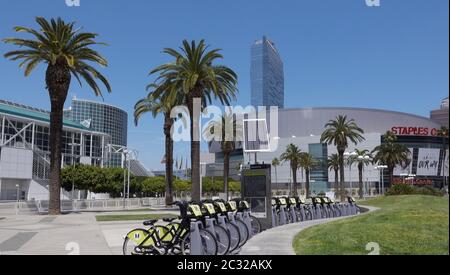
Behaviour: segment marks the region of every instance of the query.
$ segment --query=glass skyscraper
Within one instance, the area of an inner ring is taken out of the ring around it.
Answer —
[[[255,42],[251,49],[251,103],[254,107],[263,106],[277,106],[280,108],[284,108],[284,74],[283,63],[274,43],[263,36],[263,39]]]

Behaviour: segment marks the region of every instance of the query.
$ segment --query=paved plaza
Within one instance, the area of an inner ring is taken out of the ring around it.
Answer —
[[[25,255],[32,254],[68,255],[72,254],[91,255],[118,255],[122,254],[121,246],[123,242],[123,238],[130,229],[138,227],[142,227],[142,223],[138,221],[131,221],[97,222],[95,217],[99,213],[72,213],[70,214],[54,217],[50,216],[28,215],[7,216],[0,220],[0,254],[21,254]],[[174,212],[162,211],[152,211],[151,214],[169,214]],[[150,212],[132,212],[132,214],[147,214]],[[111,213],[101,213],[101,215],[110,214],[118,215],[112,211]]]
[[[142,222],[136,221],[123,221],[97,222],[95,216],[100,213],[74,213],[58,216],[25,215],[7,216],[0,220],[0,254],[17,254],[26,255],[30,254],[69,255],[122,255],[123,238],[130,229],[142,227]],[[241,252],[242,255],[290,255],[294,254],[292,243],[294,236],[300,231],[315,225],[334,221],[338,219],[316,220],[282,226],[265,231],[251,239],[243,248]],[[140,212],[133,211],[120,213],[114,212],[101,213],[101,215],[117,214],[148,214],[150,211]],[[173,211],[151,211],[152,214],[173,214]]]

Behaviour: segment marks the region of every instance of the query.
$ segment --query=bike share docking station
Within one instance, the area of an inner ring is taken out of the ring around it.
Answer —
[[[241,174],[241,195],[244,200],[250,203],[250,206],[252,215],[259,219],[263,230],[267,229],[272,227],[272,205],[271,201],[272,197],[271,186],[271,165],[265,164],[254,164],[243,167]]]

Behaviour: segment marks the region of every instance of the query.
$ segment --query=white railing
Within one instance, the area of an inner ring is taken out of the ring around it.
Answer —
[[[126,210],[144,208],[155,207],[159,207],[164,205],[164,198],[133,198],[127,199],[120,198],[116,199],[109,199],[87,200],[67,200],[61,201],[61,211],[109,211]],[[43,213],[48,211],[48,200],[41,200],[37,202],[37,206],[38,212]]]

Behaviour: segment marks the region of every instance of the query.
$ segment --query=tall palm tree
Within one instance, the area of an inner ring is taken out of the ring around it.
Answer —
[[[8,52],[3,56],[11,60],[22,60],[19,66],[25,70],[25,76],[29,75],[39,64],[43,63],[47,65],[45,80],[51,103],[50,124],[50,149],[49,204],[49,215],[60,215],[60,198],[62,146],[63,118],[63,109],[71,82],[71,77],[74,76],[80,84],[82,78],[89,85],[97,96],[101,95],[101,91],[97,83],[99,79],[105,86],[108,92],[111,92],[111,88],[106,78],[89,63],[93,63],[105,67],[107,66],[107,60],[90,47],[104,43],[95,42],[98,34],[80,32],[81,28],[75,28],[74,23],[67,23],[60,18],[48,20],[37,16],[36,21],[40,28],[39,30],[25,27],[14,27],[15,32],[24,32],[34,37],[30,39],[8,38],[2,40],[6,43],[18,46],[22,49]]]
[[[143,114],[150,112],[154,118],[163,113],[164,119],[163,130],[165,137],[165,176],[166,184],[165,201],[166,205],[170,205],[173,201],[173,140],[171,134],[171,129],[176,119],[171,118],[171,111],[178,103],[179,98],[156,98],[153,91],[149,92],[147,97],[142,99],[137,102],[134,108],[134,113],[135,123],[137,127],[139,120]],[[165,87],[151,84],[147,86],[147,90],[152,89],[162,89]]]
[[[344,185],[345,181],[344,168],[344,152],[348,147],[349,141],[355,144],[355,145],[366,139],[362,136],[364,132],[355,122],[354,119],[347,119],[347,116],[341,116],[341,115],[332,120],[331,120],[325,125],[325,129],[321,136],[321,143],[334,144],[336,147],[338,152],[340,164],[339,163],[340,175],[340,191],[341,200],[345,200]]]
[[[396,143],[397,137],[391,132],[387,132],[384,138],[384,142],[380,145],[374,148],[371,154],[375,155],[372,162],[388,166],[389,182],[392,185],[393,179],[394,168],[398,165],[403,167],[407,167],[411,160],[410,151],[406,146],[402,144]]]
[[[301,154],[300,152],[299,166],[303,168],[305,172],[306,182],[305,186],[306,192],[306,197],[310,199],[310,174],[311,170],[319,164],[318,160],[315,159],[312,155],[308,153],[302,152]]]
[[[358,164],[359,180],[359,198],[362,199],[363,197],[363,173],[364,167],[370,165],[372,161],[369,155],[369,150],[364,149],[364,150],[355,149],[355,151],[356,155],[351,157],[349,160],[351,165],[352,164],[356,163]]]
[[[278,158],[274,158],[272,161],[272,166],[274,167],[275,171],[275,178],[277,179],[275,179],[277,187],[277,193],[278,191],[278,186],[277,171],[277,167],[280,166],[280,160]]]
[[[335,174],[335,179],[334,190],[340,190],[335,193],[340,193],[341,191],[339,188],[339,170],[340,164],[339,155],[337,154],[333,154],[328,158],[327,163],[327,165],[330,171],[333,170]]]
[[[298,196],[297,187],[297,171],[299,167],[299,165],[301,153],[300,149],[295,145],[293,144],[289,144],[286,148],[285,152],[281,154],[280,159],[281,161],[285,162],[289,161],[291,170],[292,171],[293,179],[291,195],[294,196]]]
[[[214,64],[223,57],[218,49],[209,50],[203,39],[197,44],[194,40],[190,43],[185,39],[182,46],[179,51],[167,47],[163,52],[175,58],[175,61],[159,66],[150,72],[152,74],[159,73],[157,81],[163,81],[170,84],[171,89],[157,92],[158,93],[178,93],[178,91],[182,91],[184,95],[184,102],[189,110],[190,120],[191,154],[191,160],[192,200],[200,200],[200,140],[199,136],[200,132],[199,128],[200,110],[195,109],[194,103],[200,102],[202,108],[211,102],[213,97],[219,100],[222,104],[229,105],[230,101],[236,98],[237,88],[237,76],[235,72],[226,66]]]
[[[438,130],[437,135],[437,136],[442,138],[442,146],[443,150],[442,159],[442,167],[441,165],[443,183],[442,186],[444,189],[446,186],[446,178],[444,169],[446,169],[445,164],[446,157],[447,151],[447,145],[449,134],[449,130],[447,127],[443,126]]]
[[[235,150],[237,142],[242,141],[242,128],[238,125],[235,114],[229,110],[225,114],[221,116],[219,120],[213,120],[208,124],[203,133],[206,138],[211,141],[216,140],[214,141],[220,142],[224,160],[223,172],[224,190],[226,194],[227,198],[229,198],[229,189],[228,187],[230,163],[230,157],[231,153]]]

